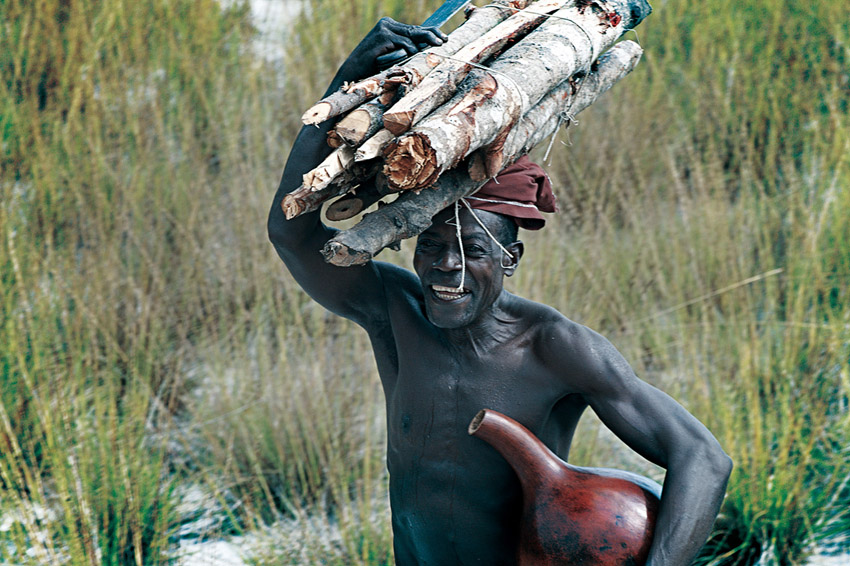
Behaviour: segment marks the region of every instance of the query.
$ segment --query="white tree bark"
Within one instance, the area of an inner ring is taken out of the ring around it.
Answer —
[[[414,88],[384,113],[384,127],[397,135],[402,134],[436,108],[451,98],[460,82],[467,76],[473,66],[499,53],[511,42],[519,39],[541,24],[547,15],[561,8],[568,0],[539,0],[529,6],[527,10],[514,14],[474,41],[466,45],[440,64]]]
[[[515,12],[524,8],[529,4],[531,0],[494,0],[489,5],[473,9],[466,21],[450,34],[448,39],[443,45],[430,48],[415,55],[410,59],[392,67],[378,74],[355,83],[345,85],[342,89],[321,100],[303,114],[302,122],[307,125],[314,125],[344,113],[375,97],[379,96],[388,88],[397,88],[399,84],[416,85],[435,67],[444,60],[446,56],[451,56],[466,45],[482,35]]]
[[[453,99],[431,114],[387,149],[385,173],[391,185],[397,190],[418,190],[431,184],[444,172],[456,165],[473,151],[496,140],[506,139],[509,130],[517,120],[553,88],[577,72],[588,70],[598,55],[613,44],[624,32],[638,24],[650,10],[645,0],[623,0],[591,1],[583,0],[558,11],[547,21],[490,64],[490,71],[475,70]],[[473,86],[477,82],[486,84],[480,88]]]
[[[358,265],[368,262],[381,250],[406,238],[414,237],[429,227],[434,215],[460,198],[474,193],[487,181],[488,177],[474,178],[463,167],[445,172],[433,187],[418,192],[412,191],[404,192],[393,202],[365,216],[356,226],[338,233],[321,250],[327,262],[340,266]],[[571,116],[578,114],[632,70],[639,61],[642,51],[635,42],[626,41],[617,45],[599,59],[597,66],[590,73],[573,82],[564,82],[523,117],[504,142],[503,165],[510,164],[556,131],[561,122],[561,113],[567,113]]]
[[[633,70],[640,60],[643,50],[636,42],[628,40],[618,43],[601,56],[587,75],[571,77],[551,91],[523,116],[520,122],[511,129],[504,142],[496,149],[489,147],[481,148],[476,154],[482,156],[485,167],[478,172],[472,168],[481,161],[471,158],[469,172],[471,177],[478,180],[493,178],[507,163],[511,163],[556,133],[561,125],[568,126],[574,116],[592,104],[604,93]]]

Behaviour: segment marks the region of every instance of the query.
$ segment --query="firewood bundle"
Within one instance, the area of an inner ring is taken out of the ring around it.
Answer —
[[[461,198],[470,195],[501,170],[553,134],[634,68],[643,52],[634,41],[616,41],[646,17],[651,9],[645,0],[498,0],[473,10],[442,46],[430,48],[383,72],[353,84],[347,84],[309,109],[301,118],[307,125],[341,117],[327,139],[334,150],[319,166],[304,175],[302,186],[285,197],[282,204],[287,219],[318,209],[325,202],[342,195],[325,210],[330,221],[351,218],[384,197],[396,194],[395,200],[366,215],[354,227],[338,232],[321,250],[327,262],[342,266],[363,264],[384,248],[425,231],[436,213]]]

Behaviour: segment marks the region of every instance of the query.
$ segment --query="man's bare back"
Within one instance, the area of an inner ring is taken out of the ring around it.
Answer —
[[[501,283],[515,272],[524,249],[520,241],[498,243],[486,232],[497,233],[503,217],[485,212],[460,211],[460,240],[453,210],[443,211],[417,240],[413,272],[381,262],[343,269],[325,264],[317,252],[333,232],[321,224],[316,213],[290,221],[283,220],[279,201],[299,184],[301,174],[325,157],[324,129],[303,128],[291,154],[269,216],[269,232],[278,254],[305,290],[327,308],[360,324],[370,336],[386,398],[388,439],[387,454],[396,563],[400,565],[515,564],[520,500],[519,484],[515,474],[493,448],[467,434],[467,425],[481,408],[495,409],[522,423],[565,459],[581,413],[590,406],[605,424],[632,448],[668,471],[649,564],[687,564],[704,542],[721,502],[731,464],[711,434],[673,399],[639,379],[609,341],[552,309],[506,292]],[[346,61],[329,89],[369,74],[376,56],[399,45],[398,35],[417,43],[442,41],[437,32],[382,20]]]

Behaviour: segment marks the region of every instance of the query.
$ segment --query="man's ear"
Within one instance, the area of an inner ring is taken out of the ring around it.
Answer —
[[[510,253],[512,257],[508,257],[503,251],[502,256],[502,265],[504,274],[509,277],[514,273],[524,252],[524,244],[520,241],[516,241],[507,246],[506,248]]]

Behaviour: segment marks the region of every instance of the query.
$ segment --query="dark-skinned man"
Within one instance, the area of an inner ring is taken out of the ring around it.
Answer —
[[[521,490],[514,472],[492,447],[466,433],[469,422],[482,407],[497,410],[521,422],[565,460],[581,413],[589,406],[616,435],[639,454],[667,470],[649,562],[651,566],[688,565],[707,538],[725,492],[731,462],[709,431],[672,398],[639,379],[616,349],[605,338],[548,307],[513,295],[503,289],[503,278],[512,276],[524,251],[515,226],[539,228],[543,220],[537,209],[552,210],[553,199],[544,173],[526,158],[511,167],[484,191],[436,215],[431,226],[417,238],[413,272],[375,260],[364,266],[341,268],[324,263],[319,251],[334,231],[321,223],[318,211],[287,221],[280,207],[283,196],[299,187],[302,175],[316,166],[330,151],[324,139],[332,123],[307,127],[301,129],[287,162],[269,217],[269,235],[278,254],[304,291],[327,309],[360,325],[370,337],[386,400],[388,437],[387,456],[395,558],[397,565],[515,565]],[[384,17],[358,45],[340,68],[327,92],[377,72],[376,57],[399,48],[412,55],[420,44],[439,45],[447,38],[439,29],[406,25]]]

